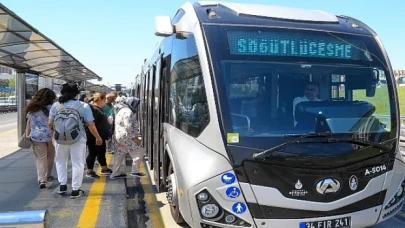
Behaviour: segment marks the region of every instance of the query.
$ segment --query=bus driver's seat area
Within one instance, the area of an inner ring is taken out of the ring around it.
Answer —
[[[296,105],[295,110],[295,120],[297,123],[295,127],[295,129],[299,130],[303,130],[307,132],[317,132],[315,133],[324,132],[331,132],[331,130],[326,120],[326,117],[313,111],[314,107],[318,107],[319,104],[324,103],[321,101],[304,101],[306,102],[301,102]]]
[[[307,102],[301,102],[296,105],[294,114],[296,123],[295,128],[296,129],[303,130],[307,130],[310,132],[316,131],[315,130],[315,117],[313,114],[306,112],[305,107],[305,103],[309,103]]]

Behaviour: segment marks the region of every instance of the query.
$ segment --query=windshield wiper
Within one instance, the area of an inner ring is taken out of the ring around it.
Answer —
[[[385,151],[387,151],[391,149],[391,147],[383,144],[381,143],[373,142],[364,140],[360,140],[351,138],[330,138],[323,142],[327,143],[331,143],[348,142],[354,144],[365,146],[371,146],[379,149]]]
[[[301,135],[298,137],[286,142],[271,148],[258,153],[253,154],[253,158],[255,159],[259,159],[260,158],[265,157],[273,153],[282,148],[294,143],[298,143],[301,140],[305,138],[312,137],[323,137],[333,135],[333,133],[307,133],[309,134],[305,134]],[[287,135],[285,136],[289,136],[291,135]]]

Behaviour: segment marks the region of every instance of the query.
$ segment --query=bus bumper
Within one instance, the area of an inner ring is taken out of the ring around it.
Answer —
[[[275,227],[282,228],[325,228],[333,228],[337,227],[342,228],[362,228],[372,226],[387,219],[381,219],[378,221],[379,216],[378,216],[381,211],[381,206],[371,208],[353,213],[335,216],[314,218],[308,219],[253,219],[253,224],[249,227],[264,228],[271,228]],[[202,220],[195,223],[195,226],[214,228],[225,227],[223,228],[247,227],[245,226],[229,225],[214,223],[206,220]],[[342,219],[347,217],[351,218],[350,219],[350,223],[346,226],[342,226]],[[394,216],[399,210],[398,210],[391,215]]]
[[[276,219],[254,218],[245,199],[253,197],[248,194],[254,194],[243,187],[236,181],[230,184],[224,185],[220,180],[221,177],[216,177],[192,188],[188,192],[189,202],[189,209],[184,207],[181,211],[187,223],[194,227],[204,227],[217,228],[222,227],[226,228],[245,227],[270,228],[277,227],[284,228],[333,228],[337,227],[342,228],[362,228],[371,226],[384,221],[394,216],[401,210],[405,199],[402,196],[396,200],[392,200],[397,190],[401,189],[400,187],[392,189],[386,197],[384,204],[351,213],[313,218],[287,219]],[[399,173],[390,178],[390,185],[404,185],[403,172]],[[244,198],[241,194],[236,197],[228,197],[234,188],[243,189]],[[387,175],[393,175],[391,170]],[[343,226],[344,222],[349,225]],[[212,215],[211,219],[208,217]]]

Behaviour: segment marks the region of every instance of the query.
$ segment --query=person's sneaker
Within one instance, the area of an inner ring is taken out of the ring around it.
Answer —
[[[100,174],[101,172],[101,175],[110,175],[114,172],[110,169],[108,168],[105,170],[101,170]]]
[[[71,198],[74,199],[74,198],[78,198],[85,195],[85,192],[83,190],[79,189],[80,190],[72,190],[71,194]]]
[[[131,172],[130,175],[133,176],[141,178],[146,177],[146,174],[142,172]]]
[[[44,182],[39,182],[39,188],[42,189],[46,188],[46,183]]]
[[[125,178],[128,176],[126,174],[122,173],[122,174],[115,176],[110,176],[111,179],[117,179],[121,178]]]
[[[86,175],[86,177],[91,178],[97,178],[101,177],[98,175],[93,171],[89,172],[91,173],[87,172]]]
[[[63,194],[67,192],[67,185],[60,185],[59,190],[56,192],[59,194]]]

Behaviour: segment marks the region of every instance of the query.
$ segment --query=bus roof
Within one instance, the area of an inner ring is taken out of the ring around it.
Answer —
[[[195,2],[193,6],[199,20],[203,24],[229,24],[251,26],[256,26],[275,27],[297,29],[317,30],[324,31],[345,33],[372,36],[377,35],[372,29],[362,22],[356,19],[346,16],[340,15],[336,15],[326,12],[318,10],[313,10],[285,7],[269,5],[238,3],[225,2],[207,1]]]
[[[255,4],[236,3],[226,2],[200,1],[199,4],[204,7],[211,6],[217,6],[221,5],[233,11],[238,15],[247,15],[264,17],[275,18],[290,20],[304,21],[325,22],[339,22],[336,16],[332,14],[323,11],[315,10],[309,10],[296,8],[276,6],[271,5]]]

